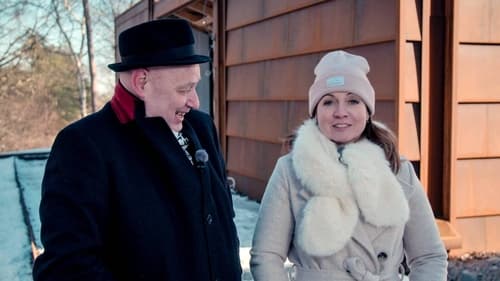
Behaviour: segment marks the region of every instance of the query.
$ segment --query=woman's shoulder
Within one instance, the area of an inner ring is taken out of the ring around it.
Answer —
[[[286,153],[288,154],[281,155],[276,161],[275,165],[274,170],[279,172],[282,174],[289,174],[290,170],[292,167],[292,158],[290,153]]]
[[[278,157],[276,164],[277,162],[277,166],[279,162],[281,166],[282,165],[290,165],[292,160],[292,157],[291,152],[289,152],[285,154]]]
[[[277,159],[274,167],[273,176],[280,179],[281,181],[292,182],[296,180],[296,175],[293,166],[293,162],[291,153],[287,153],[287,154],[282,155]]]
[[[420,182],[417,176],[414,168],[412,163],[406,158],[403,155],[400,159],[400,166],[399,170],[397,174],[397,178],[400,183],[407,198],[411,197],[416,187],[420,187]]]

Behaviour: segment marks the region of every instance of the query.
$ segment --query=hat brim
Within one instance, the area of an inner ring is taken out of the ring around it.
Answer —
[[[108,67],[112,70],[116,72],[121,72],[139,68],[151,67],[160,66],[175,66],[186,65],[199,64],[211,61],[210,57],[201,55],[195,55],[180,59],[160,59],[150,62],[140,62],[126,63],[118,62],[120,63],[109,64]]]

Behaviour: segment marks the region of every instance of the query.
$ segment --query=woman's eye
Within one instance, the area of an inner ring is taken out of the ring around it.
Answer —
[[[360,102],[360,101],[356,99],[352,99],[347,102],[350,104],[359,104]]]
[[[331,100],[325,100],[323,103],[323,105],[327,106],[332,104],[334,102]]]

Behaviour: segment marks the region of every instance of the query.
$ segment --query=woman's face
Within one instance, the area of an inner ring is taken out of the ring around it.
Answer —
[[[356,94],[345,92],[335,92],[323,96],[318,103],[316,110],[316,118],[320,131],[327,137],[338,144],[345,144],[358,140],[365,128],[369,116],[367,108],[361,98]]]

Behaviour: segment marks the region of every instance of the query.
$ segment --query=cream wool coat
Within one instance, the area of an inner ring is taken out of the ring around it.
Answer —
[[[395,176],[392,172],[381,148],[365,139],[345,146],[339,155],[338,147],[321,133],[313,120],[308,120],[299,128],[292,152],[280,158],[267,185],[260,209],[260,214],[254,234],[250,265],[255,281],[273,281],[290,280],[283,265],[287,257],[294,264],[292,280],[311,281],[321,280],[344,281],[388,281],[399,280],[400,265],[405,255],[411,271],[410,281],[445,281],[447,274],[447,255],[439,235],[430,205],[410,162],[403,159],[399,173]]]

